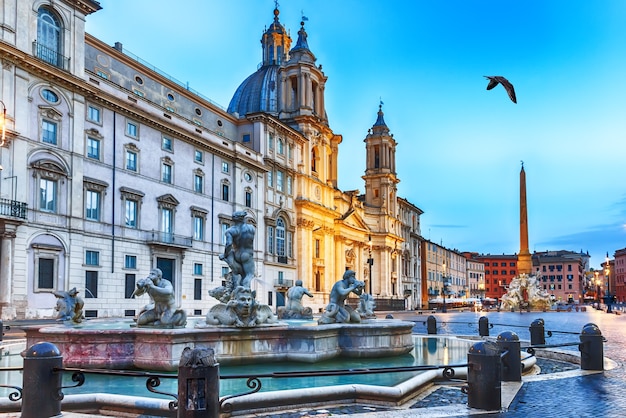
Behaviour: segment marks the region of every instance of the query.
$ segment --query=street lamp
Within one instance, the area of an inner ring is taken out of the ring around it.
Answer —
[[[446,300],[447,287],[446,266],[445,261],[444,259],[443,266],[443,272],[442,279],[443,283],[442,290],[443,296],[442,313],[447,313]]]
[[[1,134],[0,147],[4,145],[6,135],[7,111],[6,106],[2,100],[0,100],[0,104],[2,105],[3,111],[1,125],[2,123]]]
[[[368,260],[369,270],[369,294],[372,295],[372,273],[373,263],[374,261],[372,257],[372,245],[371,234],[369,234],[368,237],[369,256]]]
[[[605,303],[607,307],[607,313],[612,313],[612,307],[611,309],[612,301],[612,297],[610,291],[610,262],[608,252],[607,252],[605,260],[605,273],[607,284],[606,291],[604,299],[605,299]]]

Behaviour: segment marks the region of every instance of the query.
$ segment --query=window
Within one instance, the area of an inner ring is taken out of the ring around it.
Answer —
[[[136,283],[136,278],[135,274],[125,274],[125,298],[128,299],[135,297],[133,295],[135,289]]]
[[[267,241],[267,252],[271,254],[274,254],[274,227],[272,226],[268,226]]]
[[[316,150],[314,147],[311,151],[311,168],[312,172],[316,172],[317,170],[317,155]]]
[[[378,145],[374,146],[374,168],[380,168],[380,149]]]
[[[202,193],[203,191],[203,176],[200,174],[194,174],[194,191],[197,193]]]
[[[138,156],[137,152],[126,149],[126,163],[125,165],[127,170],[133,171],[137,172],[138,163],[137,165]]]
[[[249,208],[253,207],[252,206],[252,192],[248,191],[245,191],[245,206]]]
[[[194,157],[195,162],[199,163],[203,163],[204,159],[203,156],[203,152],[200,150],[195,150]]]
[[[242,138],[242,142],[245,143],[247,143],[251,141],[251,135],[249,134],[243,134]]]
[[[139,131],[138,126],[135,122],[127,121],[126,128],[126,135],[131,137],[134,138],[138,138],[138,133]]]
[[[42,89],[41,94],[42,98],[47,101],[54,104],[58,103],[59,99],[58,95],[51,90],[49,89]]]
[[[315,245],[314,250],[315,258],[320,258],[320,244],[321,244],[319,239],[315,239]]]
[[[229,163],[224,161],[222,163],[222,172],[225,173],[229,173]]]
[[[201,300],[202,298],[202,279],[198,278],[197,277],[194,281],[194,300]]]
[[[99,266],[99,253],[98,251],[86,250],[85,255],[85,265],[94,266]]]
[[[277,171],[276,174],[276,187],[277,191],[282,192],[283,192],[283,172],[281,171]]]
[[[164,136],[163,138],[162,136],[162,149],[167,151],[171,151],[173,150],[173,146],[172,141],[170,138]]]
[[[101,109],[90,105],[88,106],[87,115],[87,119],[92,122],[100,124],[101,122]]]
[[[282,218],[278,218],[276,222],[276,252],[278,256],[285,256],[285,223]]]
[[[37,30],[37,49],[36,53],[37,57],[55,66],[62,66],[61,53],[61,38],[62,30],[59,19],[48,9],[44,7],[40,7],[38,11]]]
[[[98,271],[86,271],[85,278],[85,298],[98,298]]]
[[[225,222],[223,222],[220,224],[221,230],[221,241],[222,245],[225,245],[226,243],[226,232],[230,226],[230,224]]]
[[[161,231],[165,234],[169,235],[173,233],[173,210],[169,208],[161,208]]]
[[[125,202],[125,226],[132,228],[137,228],[138,203],[134,200],[128,199]]]
[[[194,263],[193,270],[193,274],[196,275],[203,275],[203,264],[199,263]]]
[[[42,122],[42,142],[48,143],[50,144],[57,145],[57,130],[58,126],[57,123],[43,119]]]
[[[133,255],[125,255],[125,261],[124,268],[129,269],[136,269],[137,267],[137,257]]]
[[[37,272],[37,290],[50,290],[55,288],[55,284],[54,277],[56,276],[55,272],[56,268],[56,258],[39,257],[37,260],[38,271]]]
[[[93,159],[100,160],[100,156],[101,142],[99,139],[88,137],[87,144],[87,157]]]
[[[171,184],[172,182],[172,165],[168,164],[170,163],[162,163],[161,174],[161,180],[165,183]]]
[[[268,139],[268,148],[269,150],[273,150],[274,146],[274,139],[273,134],[269,134]]]
[[[57,182],[54,180],[44,178],[40,178],[40,190],[39,209],[43,211],[50,212],[56,212],[57,208],[56,194]]]
[[[229,185],[227,184],[222,184],[222,200],[227,201],[229,201]]]
[[[100,204],[101,196],[100,192],[93,190],[87,190],[85,198],[85,215],[86,219],[94,221],[100,221]]]
[[[129,188],[123,187],[120,190],[123,205],[122,209],[124,214],[124,226],[131,228],[139,228],[139,211],[144,193]]]
[[[267,186],[269,187],[273,187],[273,171],[271,170],[267,172]]]
[[[290,143],[288,146],[288,157],[290,160],[293,159],[293,147]]]
[[[205,218],[201,216],[197,215],[196,215],[194,216],[193,217],[193,228],[194,232],[193,237],[194,240],[202,241],[204,240]]]
[[[288,195],[292,195],[292,178],[293,177],[289,176],[287,178],[287,193]]]
[[[277,144],[277,148],[278,154],[283,155],[284,153],[284,144],[282,140],[283,139],[278,139]]]
[[[226,277],[229,273],[229,267],[222,267],[221,277],[222,275],[222,277]]]

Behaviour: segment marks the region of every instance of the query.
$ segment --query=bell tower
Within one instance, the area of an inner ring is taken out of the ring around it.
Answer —
[[[397,143],[393,137],[384,121],[381,101],[376,121],[369,131],[364,141],[366,145],[366,168],[365,175],[362,177],[365,181],[365,206],[381,208],[384,213],[392,214],[396,214],[397,194],[397,184],[400,180],[396,176],[396,163],[395,156]]]

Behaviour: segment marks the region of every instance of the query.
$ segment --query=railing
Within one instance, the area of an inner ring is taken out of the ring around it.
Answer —
[[[40,44],[36,41],[33,41],[33,55],[42,60],[52,65],[67,71],[69,71],[69,58],[64,56],[57,51]]]
[[[182,236],[164,232],[158,231],[151,231],[146,239],[150,243],[155,243],[174,246],[182,247],[186,247],[191,248],[193,242],[192,237]]]
[[[1,198],[0,199],[0,216],[9,216],[26,220],[27,216],[27,204],[23,202]]]
[[[293,280],[289,279],[276,279],[274,282],[274,287],[285,288],[289,288],[293,286]]]

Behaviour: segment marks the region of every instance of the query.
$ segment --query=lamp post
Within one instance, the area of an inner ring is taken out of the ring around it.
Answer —
[[[373,261],[374,261],[372,257],[372,245],[371,234],[369,234],[368,237],[369,257],[368,256],[369,274],[369,294],[372,295],[372,275]]]
[[[443,300],[442,309],[442,313],[447,313],[446,300],[447,287],[446,268],[445,259],[443,263],[442,288]]]
[[[599,309],[600,305],[600,281],[598,277],[598,271],[594,272],[595,276],[595,280],[593,283],[595,286],[595,301],[596,309]]]
[[[6,126],[7,120],[6,113],[7,115],[7,110],[6,106],[2,100],[0,100],[0,103],[2,106],[3,111],[1,125],[2,123],[1,131],[1,135],[0,146],[3,146],[5,141],[6,135]]]
[[[606,284],[605,303],[607,307],[607,313],[612,313],[612,307],[611,309],[612,302],[612,298],[610,290],[610,262],[608,252],[607,252],[605,260],[605,268]]]

